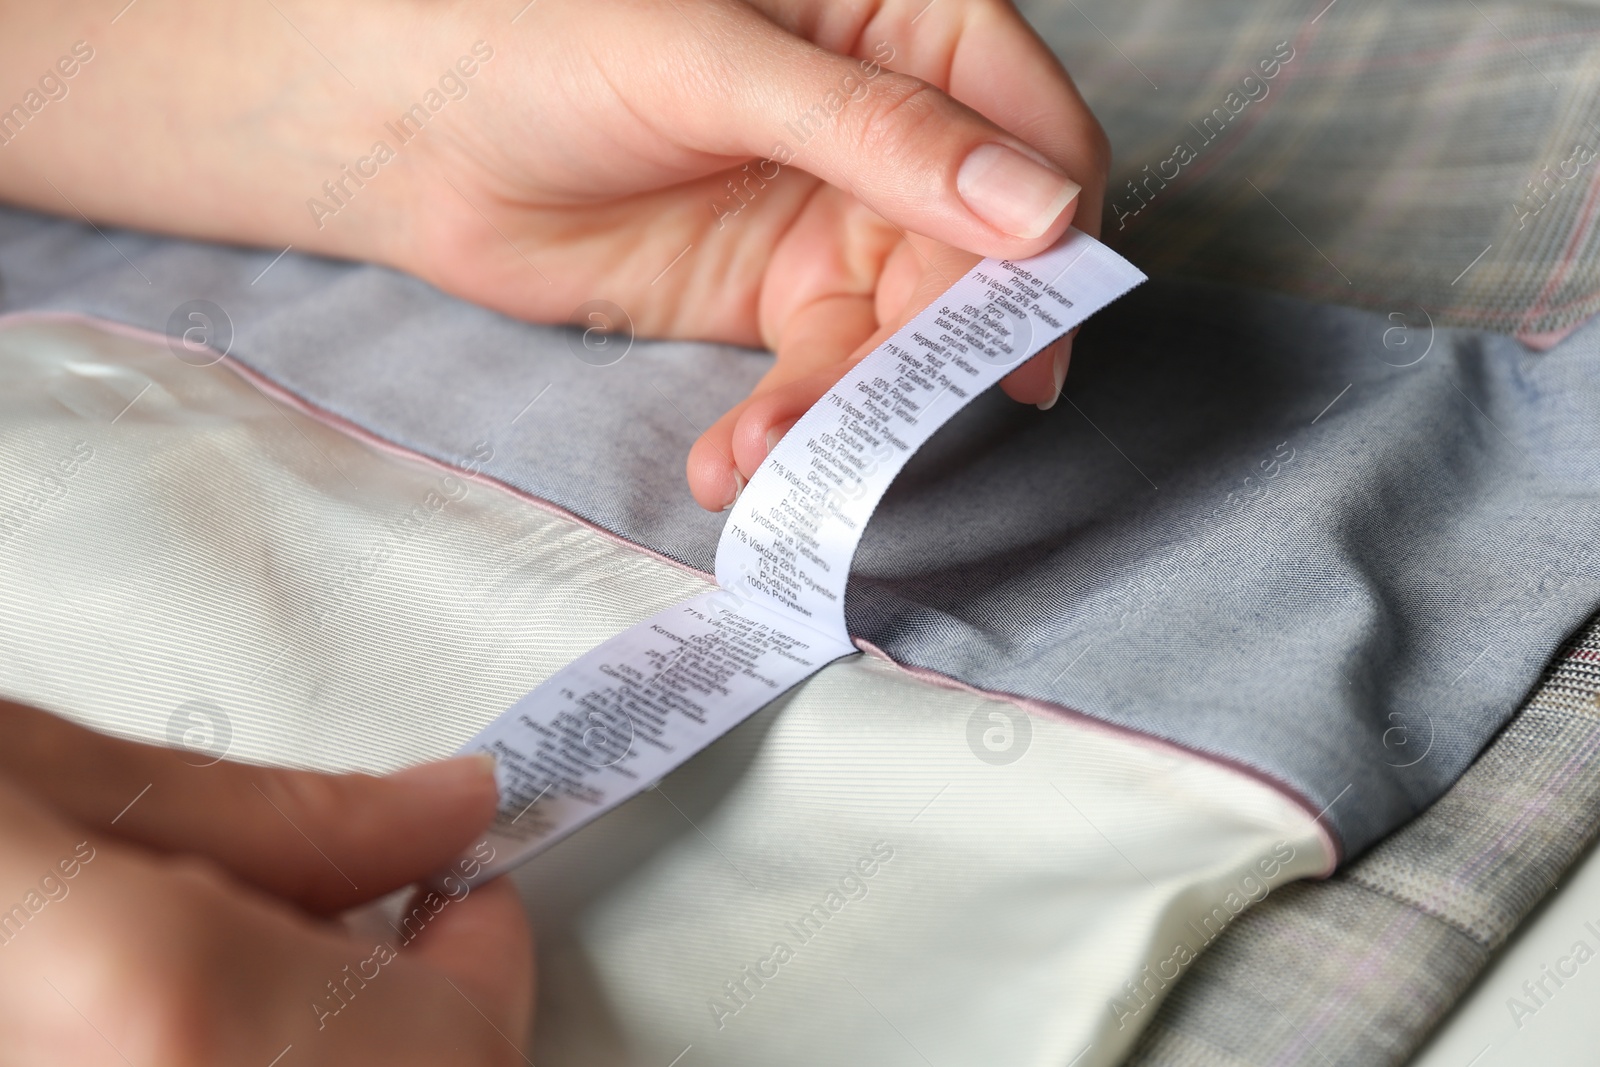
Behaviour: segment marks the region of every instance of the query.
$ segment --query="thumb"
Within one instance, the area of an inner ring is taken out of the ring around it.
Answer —
[[[532,935],[521,899],[509,878],[500,877],[471,889],[462,883],[446,896],[433,889],[416,892],[397,924],[410,956],[439,970],[506,1035],[520,1044],[530,1027],[535,975]]]
[[[39,711],[0,701],[0,773],[64,814],[90,827],[158,851],[206,856],[242,880],[315,913],[331,914],[375,898],[437,872],[473,843],[493,816],[497,800],[492,761],[478,755],[415,767],[382,778],[359,774],[324,774],[219,761],[196,767],[193,754],[106,736]]]
[[[763,22],[764,30],[724,40],[737,42],[727,61],[745,71],[760,71],[762,76],[727,79],[727,108],[681,107],[698,147],[724,156],[768,156],[781,165],[795,165],[850,193],[884,218],[908,230],[980,255],[1021,258],[1051,247],[1072,221],[1081,184],[1039,151],[925,81],[886,68],[894,49],[880,45],[881,58],[858,60],[826,51]],[[1092,181],[1096,158],[1086,145],[1081,164],[1081,181]]]

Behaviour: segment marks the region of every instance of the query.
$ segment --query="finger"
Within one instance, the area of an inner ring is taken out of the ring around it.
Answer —
[[[880,329],[873,293],[860,294],[838,294],[819,298],[796,311],[785,325],[773,366],[753,391],[751,397],[757,397],[778,388],[840,366]],[[755,442],[734,438],[730,432],[729,447],[740,472],[748,480],[782,434],[767,436]]]
[[[153,849],[204,855],[241,879],[316,913],[333,913],[374,898],[436,872],[469,846],[491,819],[498,799],[491,764],[475,757],[421,766],[382,778],[359,774],[333,775],[222,762],[196,767],[192,754],[105,736],[39,711],[0,701],[0,772],[75,821]]]
[[[744,457],[744,462],[749,463],[759,455],[762,459],[810,408],[852,368],[858,359],[834,364],[810,375],[794,380],[751,399],[745,404],[732,430],[735,453]]]
[[[1037,354],[1001,381],[1001,388],[1007,395],[1020,402],[1034,404],[1042,410],[1049,410],[1060,397],[1070,362],[1073,339],[1077,332],[1076,328],[1063,337],[1048,345]]]
[[[956,249],[932,246],[915,252],[922,264],[922,273],[897,312],[857,346],[845,359],[833,362],[753,396],[737,414],[730,436],[732,456],[738,461],[741,472],[754,470],[792,425],[848,371],[946,291],[957,280],[978,261],[976,256]],[[796,329],[797,343],[808,337],[805,329]]]
[[[1097,236],[1110,157],[1109,141],[1059,60],[1012,4],[1001,0],[969,0],[931,5],[919,0],[842,8],[825,0],[753,0],[753,4],[790,32],[832,50],[851,53],[859,60],[873,60],[889,47],[894,54],[887,64],[897,71],[929,82],[1034,148],[1083,187],[1073,219],[1079,228]]]
[[[379,1063],[407,1067],[445,1063],[487,1067],[523,1064],[533,1004],[533,948],[520,900],[508,880],[500,879],[453,897],[424,892],[381,934],[364,938],[337,931],[283,929],[282,917],[257,913],[253,924],[225,923],[234,952],[226,962],[237,972],[239,959],[262,961],[261,941],[287,942],[275,967],[257,962],[258,978],[237,980],[217,1010],[246,1031],[262,1013],[282,1029],[268,1056],[292,1042],[299,1062],[330,1067],[352,1063]]]
[[[19,1064],[50,1063],[97,1064],[92,1034],[72,1025],[71,1009],[45,982],[56,975],[42,971],[81,928],[83,901],[95,879],[86,875],[86,862],[97,875],[104,864],[103,849],[97,849],[85,834],[17,786],[0,778],[0,901],[0,990],[0,1033],[5,1034],[5,1049],[0,1061]]]
[[[923,80],[892,71],[894,48],[886,43],[877,56],[866,61],[831,53],[780,29],[749,10],[742,16],[730,8],[726,21],[746,24],[720,28],[718,46],[705,39],[704,67],[722,73],[711,85],[724,106],[704,107],[709,80],[686,80],[681,87],[687,95],[671,104],[689,147],[725,156],[761,156],[796,165],[851,193],[897,226],[982,255],[1020,258],[1047,249],[1070,224],[1080,185],[1034,148]]]
[[[933,53],[926,60],[949,72],[947,90],[951,95],[1036,148],[1082,187],[1073,223],[1083,231],[1098,237],[1104,193],[1111,160],[1109,141],[1061,63],[1012,4],[1000,2],[981,2],[931,9],[920,23],[933,22],[916,40],[950,38],[956,42],[948,54],[938,45],[920,50]],[[918,62],[918,47],[914,44],[907,62]],[[908,65],[907,72],[922,75],[922,70]],[[950,23],[942,35],[940,23]]]
[[[494,1067],[521,1063],[532,992],[532,947],[515,893],[502,881],[422,909],[423,918],[366,935],[307,918],[282,902],[238,883],[213,865],[187,858],[162,857],[102,836],[86,854],[75,826],[0,779],[0,871],[29,872],[35,894],[49,896],[0,954],[0,1031],[7,1034],[8,1063],[143,1064],[259,1067],[293,1047],[293,1062],[317,1067],[366,1062],[408,1067],[445,1063]],[[44,885],[37,871],[59,855],[80,859],[75,873]]]
[[[762,336],[778,356],[751,394],[759,394],[844,360],[878,328],[883,280],[894,280],[907,273],[898,267],[906,244],[892,227],[852,198],[825,187],[814,194],[773,251],[767,275],[784,278],[782,284],[764,284],[759,306]],[[693,445],[685,468],[692,494],[703,507],[715,511],[729,508],[765,453],[741,462],[733,447],[732,432],[744,407],[740,404],[713,424]]]
[[[441,894],[432,890],[417,893],[399,924],[403,931],[418,920],[419,910],[435,916],[404,948],[410,957],[446,975],[504,1033],[519,1045],[526,1040],[531,1021],[535,976],[531,933],[522,901],[510,879],[502,877],[470,889],[461,882],[459,895],[452,891],[435,913]]]
[[[714,512],[723,512],[731,509],[747,482],[733,457],[731,443],[733,429],[749,402],[748,398],[725,413],[695,441],[690,450],[686,463],[685,474],[692,496],[703,509]]]
[[[775,363],[747,399],[719,418],[692,446],[686,469],[692,495],[704,508],[715,511],[729,508],[770,451],[804,410],[794,411],[794,404],[815,402],[850,366],[912,315],[924,274],[937,274],[931,262],[904,241],[885,260],[878,290],[865,292],[835,292],[814,298],[810,303],[788,309],[780,330]],[[745,417],[752,401],[790,384],[798,387],[784,392],[782,401],[750,419]],[[878,324],[886,313],[892,325],[886,329]]]
[[[851,365],[893,331],[879,325],[873,295],[821,299],[796,312],[784,329],[774,366],[728,429],[728,448],[743,478],[749,479],[793,423],[835,383]],[[749,416],[751,405],[776,392],[786,398],[778,404],[762,406],[755,417]]]
[[[747,480],[767,454],[805,412],[853,366],[946,290],[947,273],[930,268],[903,311],[858,348],[848,359],[790,379],[756,394],[724,418],[732,425],[721,428],[726,440],[725,449],[737,460],[740,472]],[[1048,410],[1059,398],[1070,361],[1075,328],[1065,336],[1047,346],[1000,381],[1002,389],[1014,399]],[[951,251],[939,260],[946,269],[969,268],[973,258]]]
[[[786,327],[778,358],[750,397],[720,417],[693,445],[685,468],[692,495],[706,510],[728,510],[768,453],[798,417],[852,366],[851,353],[863,345],[862,337],[888,336],[877,325],[873,296],[837,296],[822,298],[796,311]],[[749,415],[753,405],[776,393],[780,400],[759,406],[756,416]]]

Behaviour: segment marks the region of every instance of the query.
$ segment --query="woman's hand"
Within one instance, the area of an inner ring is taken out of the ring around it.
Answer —
[[[1009,4],[992,0],[913,0],[839,4],[828,0],[648,0],[634,3],[536,3],[481,75],[496,95],[429,142],[420,180],[438,182],[419,198],[438,206],[418,226],[414,269],[454,292],[531,319],[560,319],[591,297],[617,302],[645,335],[706,338],[771,348],[778,360],[756,391],[761,400],[729,411],[697,443],[688,465],[691,488],[703,507],[725,508],[777,438],[865,349],[963,274],[979,254],[1020,257],[1045,250],[1075,217],[1097,223],[1107,157],[1101,132],[1054,58]],[[1060,385],[1052,354],[1012,374],[1007,391],[1029,403],[1053,403]]]
[[[525,1062],[519,1047],[529,1023],[533,976],[531,945],[519,899],[504,879],[472,889],[452,878],[440,893],[416,895],[396,926],[343,924],[329,917],[446,869],[473,843],[493,814],[496,796],[491,769],[476,758],[429,765],[384,778],[285,771],[224,762],[198,768],[190,755],[102,736],[40,712],[0,702],[0,1031],[0,1064],[100,1067],[254,1067],[358,1063],[507,1065]]]
[[[1109,153],[1104,136],[1054,57],[1005,0],[494,0],[372,0],[206,5],[193,0],[140,0],[112,25],[84,14],[72,30],[58,13],[0,0],[5,22],[27,30],[0,50],[0,68],[32,71],[82,36],[96,51],[54,114],[47,107],[7,149],[30,162],[28,175],[0,175],[0,195],[135,225],[388,262],[463,297],[525,319],[562,322],[595,298],[619,304],[642,336],[702,338],[771,348],[778,357],[755,396],[710,427],[689,456],[690,489],[706,508],[726,507],[777,436],[858,357],[983,256],[1025,257],[1049,248],[1073,219],[1096,231]],[[1017,399],[1048,406],[1057,397],[1068,354],[1064,343],[1009,375],[1004,388]]]

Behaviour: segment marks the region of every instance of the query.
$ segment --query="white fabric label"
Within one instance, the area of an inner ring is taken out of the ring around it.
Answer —
[[[799,618],[842,641],[848,641],[843,609],[849,567],[870,516],[891,482],[916,450],[972,398],[1093,313],[1145,279],[1136,268],[1088,236],[1074,230],[1050,251],[1023,262],[985,260],[859,363],[797,422],[763,463],[735,505],[718,545],[716,574],[719,585]]]
[[[715,570],[720,589],[672,607],[618,635],[557,672],[492,722],[460,750],[495,754],[501,802],[485,848],[480,845],[448,875],[475,883],[502,873],[657,781],[761,707],[829,662],[854,651],[843,613],[849,567],[867,522],[888,486],[917,448],[972,398],[1082,321],[1145,279],[1139,270],[1087,235],[1071,230],[1053,249],[1026,261],[985,260],[859,363],[797,422],[762,464],[738,500],[720,538]]]

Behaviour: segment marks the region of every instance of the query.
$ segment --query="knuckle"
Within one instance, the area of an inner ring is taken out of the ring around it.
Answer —
[[[263,776],[258,784],[262,792],[273,806],[277,807],[290,825],[285,830],[298,827],[315,837],[318,829],[324,827],[337,816],[359,813],[359,791],[352,777],[303,771],[279,770]]]
[[[170,1067],[210,1067],[222,1061],[225,1043],[218,1032],[214,1013],[209,1012],[200,1000],[194,998],[204,990],[168,990],[145,993],[141,1023],[143,1037],[135,1060]]]
[[[206,857],[189,854],[181,854],[164,859],[162,864],[168,885],[166,891],[174,902],[202,919],[211,917],[232,890],[233,882],[223,867]]]
[[[133,947],[135,958],[126,961],[140,979],[121,984],[128,1017],[135,1021],[136,1062],[160,1063],[165,1067],[193,1067],[221,1062],[224,1044],[226,968],[232,965],[227,957],[228,939],[222,914],[227,886],[226,874],[207,861],[184,858],[165,862],[160,881],[160,896],[147,913],[143,943]]]
[[[914,141],[923,129],[936,120],[944,109],[940,107],[941,95],[933,86],[917,78],[884,72],[858,106],[853,104],[851,142],[867,159],[882,154],[896,154]],[[846,108],[843,114],[851,114],[851,108]]]

